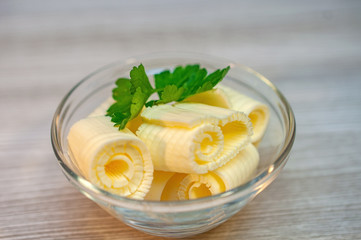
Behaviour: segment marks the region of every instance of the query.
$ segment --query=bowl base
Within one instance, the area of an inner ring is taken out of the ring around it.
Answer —
[[[171,238],[183,238],[192,236],[206,232],[218,226],[226,221],[228,219],[222,219],[224,220],[214,223],[212,223],[208,225],[200,224],[186,225],[170,226],[164,227],[156,227],[152,226],[140,225],[139,223],[135,223],[127,222],[126,224],[138,230],[151,235],[155,236]]]

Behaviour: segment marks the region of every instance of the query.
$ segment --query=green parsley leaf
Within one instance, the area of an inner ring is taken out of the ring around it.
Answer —
[[[152,101],[149,105],[171,102],[172,101],[181,101],[188,97],[193,95],[199,93],[210,90],[220,82],[225,76],[228,72],[230,68],[229,66],[221,70],[217,70],[207,76],[207,70],[201,67],[197,64],[193,65],[188,65],[184,67],[180,66],[177,67],[171,72],[168,70],[162,72],[154,75],[155,81],[156,90],[158,93],[160,100],[156,101]],[[168,93],[164,94],[167,86],[176,86],[171,89],[167,89]],[[168,96],[172,93],[172,97]]]
[[[221,70],[219,70],[219,69],[207,76],[208,77],[204,79],[204,82],[209,82],[214,86],[218,84],[226,75],[228,72],[230,68],[229,66]]]
[[[130,118],[129,114],[125,114],[120,112],[114,112],[112,115],[111,121],[115,123],[114,126],[119,127],[119,129],[124,129],[127,123],[130,119]]]
[[[185,91],[180,100],[183,100],[188,97],[192,95],[196,94],[198,89],[201,88],[203,82],[205,77],[206,77],[207,73],[206,69],[202,68],[204,69],[199,69],[198,71],[191,74],[188,79],[184,84],[183,86],[185,89]]]
[[[146,102],[149,97],[150,96],[144,93],[143,93],[140,87],[138,87],[135,92],[133,96],[130,108],[131,118],[132,119],[136,117],[140,113],[144,106]]]
[[[132,84],[131,86],[130,79],[123,78],[119,78],[116,82],[117,88],[114,88],[113,91],[113,99],[120,102],[130,102],[132,97],[131,90]]]
[[[166,70],[160,73],[155,75],[155,86],[158,91],[159,97],[160,97],[162,89],[166,87],[168,85],[175,85],[178,87],[182,86],[191,76],[198,72],[200,68],[198,64],[194,64],[196,65],[188,65],[185,67],[179,66],[174,69],[173,73],[172,73],[168,70]]]
[[[154,91],[145,72],[144,67],[141,63],[138,67],[134,67],[130,72],[130,79],[124,78],[119,78],[116,82],[117,87],[113,89],[113,98],[116,102],[109,107],[106,115],[111,117],[111,121],[115,123],[114,126],[116,126],[120,129],[124,129],[128,121],[129,121],[136,117],[141,111],[146,102],[150,96]]]
[[[130,73],[130,79],[126,78],[121,78],[117,79],[116,84],[117,87],[112,90],[113,94],[113,98],[116,102],[109,107],[106,115],[111,117],[111,121],[120,129],[123,129],[129,121],[135,118],[142,110],[144,106],[149,107],[158,104],[164,104],[176,101],[181,101],[188,97],[198,93],[210,90],[223,79],[228,72],[230,68],[229,66],[221,70],[217,70],[207,76],[207,70],[203,68],[198,64],[184,66],[178,66],[172,71],[166,70],[160,73],[154,75],[155,81],[155,90],[151,85],[145,71],[144,67],[141,63],[138,67],[134,66]],[[152,100],[148,101],[149,97],[157,91],[160,100]]]
[[[184,88],[182,87],[179,88],[175,85],[169,85],[165,87],[161,94],[160,100],[155,103],[159,104],[162,103],[162,104],[171,102],[176,101],[181,98],[182,95],[184,91]]]
[[[143,93],[153,92],[153,89],[146,74],[144,67],[141,63],[138,67],[135,67],[135,65],[131,71],[130,70],[131,83],[135,90],[136,89],[139,87],[140,87]]]

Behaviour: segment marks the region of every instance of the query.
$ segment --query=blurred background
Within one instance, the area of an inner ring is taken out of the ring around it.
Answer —
[[[0,8],[0,192],[0,238],[9,239],[71,239],[132,239],[136,236],[145,240],[153,237],[140,233],[115,220],[74,190],[66,181],[57,165],[50,143],[50,123],[56,107],[68,90],[87,74],[109,63],[135,56],[164,51],[180,51],[204,53],[230,59],[251,67],[275,83],[288,99],[295,112],[297,123],[297,136],[292,156],[283,173],[272,185],[244,210],[222,226],[198,237],[198,239],[238,239],[242,236],[255,239],[286,238],[297,235],[299,239],[355,239],[360,237],[361,210],[360,199],[361,96],[361,1],[268,1],[264,0],[248,1],[196,1],[184,0],[89,1],[1,0]]]

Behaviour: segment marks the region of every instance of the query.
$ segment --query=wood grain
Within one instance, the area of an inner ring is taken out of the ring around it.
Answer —
[[[50,144],[50,122],[56,107],[65,93],[84,76],[107,63],[137,55],[160,51],[182,51],[206,53],[231,59],[249,66],[262,73],[276,84],[289,100],[295,112],[297,124],[297,135],[291,158],[279,178],[244,209],[227,222],[213,230],[189,239],[361,239],[361,233],[361,67],[361,1],[316,1],[309,3],[302,1],[223,1],[144,1],[46,1],[45,0],[0,1],[0,206],[0,239],[160,239],[135,230],[114,219],[93,203],[75,190],[66,180],[58,166]]]

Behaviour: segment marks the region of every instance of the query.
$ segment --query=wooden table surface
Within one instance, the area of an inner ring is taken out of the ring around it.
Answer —
[[[232,59],[257,70],[274,82],[289,100],[295,112],[297,124],[297,134],[291,157],[281,175],[263,192],[240,212],[219,227],[190,239],[361,239],[361,1],[248,1],[168,1],[164,0],[148,1],[88,1],[2,0],[0,4],[0,209],[0,239],[160,239],[130,228],[109,215],[71,186],[64,177],[58,165],[50,143],[50,123],[56,107],[65,93],[83,77],[94,70],[113,61],[159,51],[181,51],[205,53]]]

